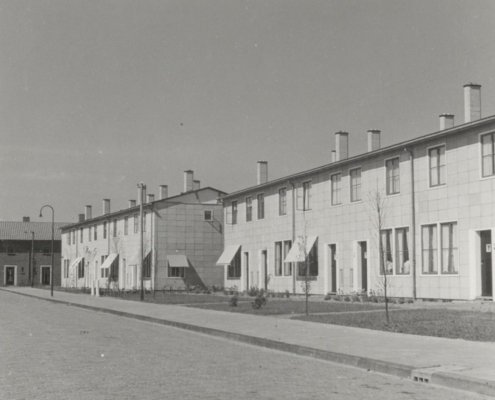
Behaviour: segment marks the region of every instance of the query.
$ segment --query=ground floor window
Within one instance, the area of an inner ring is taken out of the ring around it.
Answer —
[[[118,280],[119,276],[119,257],[117,256],[112,263],[109,269],[109,275],[110,279],[115,281]]]
[[[143,261],[143,277],[146,278],[151,278],[152,251],[151,253],[151,250],[146,256]]]
[[[227,278],[240,278],[241,276],[241,254],[240,249],[239,249],[229,265],[228,264],[227,273]]]
[[[457,232],[457,223],[443,223],[440,230],[441,236],[441,270],[442,274],[458,274],[458,255]]]
[[[292,246],[292,242],[291,240],[287,240],[283,242],[284,246],[283,253],[283,261],[286,258]],[[284,276],[291,276],[292,274],[292,263],[288,262],[284,262]]]
[[[298,276],[302,277],[306,276],[306,268],[308,265],[309,269],[308,275],[312,277],[318,276],[318,259],[317,244],[315,243],[312,248],[307,257],[307,261],[298,263]]]
[[[44,285],[50,285],[51,281],[51,266],[41,266],[41,284]]]
[[[437,225],[435,224],[421,226],[423,227],[421,228],[422,236],[422,274],[438,274],[438,250]]]
[[[380,264],[380,274],[383,275],[385,274],[389,275],[393,274],[393,268],[392,247],[391,243],[392,233],[392,229],[385,229],[380,232],[380,251],[381,255]]]
[[[85,274],[85,263],[83,258],[78,264],[78,278],[84,278]]]
[[[185,277],[185,268],[183,267],[168,267],[168,277],[172,277],[183,278]]]

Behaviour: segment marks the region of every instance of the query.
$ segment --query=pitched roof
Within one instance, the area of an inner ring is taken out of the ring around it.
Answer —
[[[33,222],[11,221],[0,221],[0,240],[31,240],[31,232],[34,232],[35,236],[35,240],[51,240],[51,222]],[[60,228],[65,225],[67,225],[67,223],[54,222],[54,240],[61,240],[61,233]]]

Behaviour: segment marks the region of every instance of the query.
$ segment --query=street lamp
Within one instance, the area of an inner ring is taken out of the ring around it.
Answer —
[[[140,300],[144,302],[144,269],[143,260],[144,256],[143,229],[143,216],[144,212],[143,207],[144,200],[143,196],[146,189],[146,185],[142,182],[136,186],[141,190],[139,195],[140,199],[140,261],[141,270],[140,281]]]
[[[31,287],[33,287],[34,281],[34,245],[35,233],[34,231],[30,231],[31,235],[31,251],[29,263],[29,278]],[[26,230],[25,233],[29,233]]]
[[[42,210],[46,207],[50,208],[52,213],[51,240],[51,258],[50,279],[50,287],[51,297],[53,297],[53,281],[54,259],[54,210],[52,206],[50,205],[45,205],[41,207],[40,212],[40,219],[42,216]]]

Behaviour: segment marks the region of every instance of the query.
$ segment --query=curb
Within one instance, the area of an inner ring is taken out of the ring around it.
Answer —
[[[362,369],[414,380],[416,382],[431,383],[437,385],[491,396],[495,396],[495,381],[479,379],[463,375],[461,371],[438,371],[424,372],[431,368],[434,370],[438,366],[432,367],[419,368],[397,363],[324,350],[253,336],[181,322],[169,320],[100,307],[87,305],[74,302],[43,297],[25,293],[21,293],[0,288],[3,291],[19,295],[80,308],[163,325],[227,339],[239,342],[322,360],[351,366]]]

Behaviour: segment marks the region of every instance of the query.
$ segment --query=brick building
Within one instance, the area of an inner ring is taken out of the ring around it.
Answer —
[[[465,122],[456,126],[452,114],[440,114],[440,130],[384,148],[380,147],[380,130],[368,130],[368,152],[349,158],[347,132],[336,132],[333,150],[326,165],[270,181],[266,162],[258,163],[258,184],[229,194],[223,198],[225,218],[225,249],[217,264],[224,265],[224,285],[242,290],[255,286],[281,292],[287,290],[301,294],[307,260],[312,293],[382,291],[385,277],[390,295],[401,297],[459,299],[492,298],[495,283],[492,268],[495,263],[492,249],[495,241],[495,116],[481,118],[481,90],[479,85],[469,84],[464,86]],[[385,214],[377,227],[377,197]]]
[[[51,244],[52,226],[51,222],[31,222],[28,217],[24,217],[22,222],[18,221],[0,221],[0,286],[6,286],[10,285],[17,286],[24,286],[31,285],[35,286],[50,285],[51,253]],[[60,285],[60,264],[61,235],[60,228],[66,223],[54,223],[54,266],[53,277],[55,286]]]
[[[189,286],[221,286],[223,282],[223,269],[218,267],[215,263],[223,249],[223,216],[222,207],[218,199],[224,192],[209,187],[199,188],[199,181],[193,180],[193,171],[184,171],[184,193],[169,197],[167,185],[160,186],[160,198],[156,201],[153,194],[143,195],[143,259],[141,259],[141,230],[139,201],[130,200],[128,208],[111,212],[109,199],[103,199],[102,214],[96,217],[92,216],[92,206],[86,206],[85,214],[79,215],[80,222],[62,227],[62,287],[84,287],[117,288],[125,290],[132,290],[140,288],[142,267],[144,278],[144,286],[149,289],[182,288]]]

